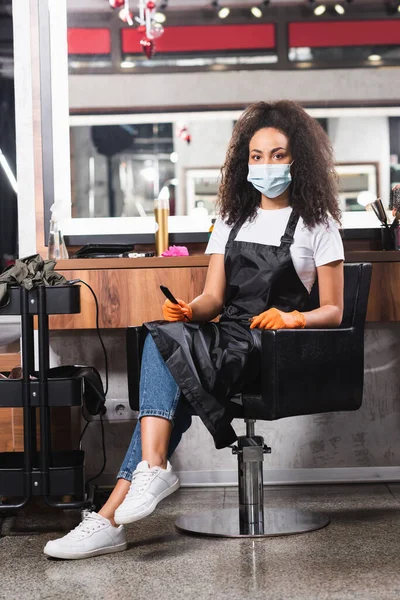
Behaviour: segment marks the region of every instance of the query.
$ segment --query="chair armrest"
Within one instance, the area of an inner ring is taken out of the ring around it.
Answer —
[[[364,362],[364,341],[363,332],[352,328],[323,329],[268,330],[262,331],[262,396],[265,409],[266,419],[271,420],[289,416],[311,414],[330,411],[351,410],[359,409],[362,401]]]

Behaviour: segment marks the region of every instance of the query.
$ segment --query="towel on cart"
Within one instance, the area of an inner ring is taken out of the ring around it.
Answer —
[[[38,254],[16,260],[14,265],[7,267],[0,275],[0,307],[6,306],[9,301],[8,292],[8,287],[17,285],[29,290],[39,286],[50,286],[65,285],[67,282],[64,276],[54,270],[56,260],[45,260]]]

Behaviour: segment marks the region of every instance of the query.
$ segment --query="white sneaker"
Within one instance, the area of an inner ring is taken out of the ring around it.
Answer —
[[[44,548],[44,554],[51,557],[66,559],[82,559],[104,554],[127,550],[127,545],[125,533],[123,526],[116,527],[112,526],[109,520],[94,512],[91,512],[86,515],[81,523],[69,533],[63,537],[55,540],[49,541]]]
[[[128,493],[121,505],[116,509],[114,518],[116,523],[121,524],[126,524],[134,522],[144,518],[152,513],[160,501],[174,492],[179,488],[179,480],[172,470],[170,463],[168,462],[166,470],[160,467],[154,467],[150,468],[147,461],[142,461],[138,465],[133,474],[131,485]]]

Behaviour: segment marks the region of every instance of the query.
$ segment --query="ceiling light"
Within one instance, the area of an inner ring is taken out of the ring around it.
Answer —
[[[218,16],[220,19],[224,19],[228,17],[230,13],[230,8],[226,7],[222,7],[218,12]]]
[[[3,169],[6,176],[9,182],[15,193],[18,193],[18,189],[17,182],[13,173],[1,149],[0,150],[0,164]]]
[[[165,23],[166,19],[167,19],[166,15],[162,12],[159,11],[155,13],[154,18],[155,21],[160,24]]]
[[[326,6],[321,4],[319,4],[313,11],[316,16],[320,16],[324,14],[326,11]]]
[[[261,18],[263,14],[261,9],[259,7],[255,6],[254,6],[249,10],[251,10],[251,14],[256,18]]]
[[[385,3],[386,13],[389,15],[394,15],[399,12],[400,12],[400,4],[399,0],[387,0]]]
[[[134,68],[136,64],[135,62],[131,61],[129,61],[125,60],[120,63],[121,68],[125,69]]]
[[[335,4],[334,8],[337,14],[343,15],[345,12],[345,8],[340,4]]]
[[[371,62],[379,62],[381,60],[381,56],[377,54],[372,54],[368,56],[368,60]]]

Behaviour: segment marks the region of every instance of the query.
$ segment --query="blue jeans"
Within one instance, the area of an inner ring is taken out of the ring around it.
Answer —
[[[142,459],[141,434],[140,419],[145,416],[155,416],[164,418],[174,423],[168,449],[168,459],[173,453],[181,440],[183,433],[191,426],[191,416],[189,408],[184,401],[180,401],[181,392],[160,354],[152,337],[148,333],[143,349],[140,382],[140,405],[139,418],[127,452],[117,477],[131,481],[132,475],[138,464]]]

